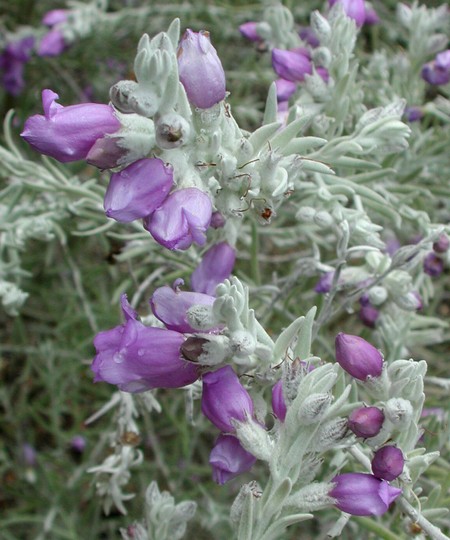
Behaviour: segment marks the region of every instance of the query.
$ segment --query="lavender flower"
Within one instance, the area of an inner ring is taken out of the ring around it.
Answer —
[[[424,258],[423,265],[423,269],[426,274],[432,277],[437,277],[441,275],[444,269],[444,261],[433,252],[431,252]]]
[[[293,82],[299,82],[304,81],[305,75],[312,74],[312,64],[308,50],[304,48],[298,48],[289,50],[285,50],[274,48],[272,51],[272,66],[277,75],[283,79]]]
[[[405,108],[404,115],[405,119],[409,122],[414,122],[418,121],[422,119],[424,115],[423,111],[420,107],[414,106],[410,106]]]
[[[62,23],[66,21],[71,10],[61,9],[55,9],[47,12],[42,19],[41,23],[49,27],[52,27],[58,24]]]
[[[361,27],[365,21],[366,16],[366,12],[364,0],[328,0],[330,8],[331,7],[337,4],[342,6],[345,13],[349,18],[353,19],[358,27]]]
[[[375,328],[376,324],[380,314],[378,309],[370,304],[362,305],[358,314],[361,321],[364,325],[370,328]]]
[[[187,188],[178,190],[170,194],[156,211],[148,218],[144,219],[144,227],[150,232],[157,242],[171,250],[179,249],[183,250],[189,248],[193,242],[203,246],[206,241],[205,233],[210,223],[212,212],[212,205],[208,195],[196,188]]]
[[[352,411],[348,419],[348,427],[357,437],[366,438],[377,436],[381,429],[384,421],[384,414],[382,410],[376,407],[362,407]]]
[[[229,278],[235,264],[236,252],[227,242],[222,242],[214,245],[205,252],[200,263],[193,272],[191,278],[191,285],[193,290],[199,293],[204,293],[208,295],[214,295],[216,287],[218,284]]]
[[[300,29],[299,34],[300,38],[311,47],[315,48],[319,46],[320,45],[320,41],[317,35],[311,27],[304,27]]]
[[[388,509],[391,503],[401,494],[402,490],[391,486],[385,480],[381,480],[370,474],[356,473],[344,473],[333,478],[332,482],[336,485],[328,494],[336,500],[335,506],[342,511],[357,516],[378,516],[384,514]]]
[[[61,162],[69,162],[84,159],[97,139],[120,129],[121,125],[115,114],[112,107],[108,105],[87,103],[64,107],[55,101],[60,97],[51,90],[47,89],[42,92],[44,115],[35,115],[27,119],[21,136],[36,150],[41,153],[52,157]]]
[[[436,253],[446,253],[448,250],[450,246],[450,241],[448,237],[445,233],[443,233],[439,236],[438,240],[433,243],[433,251]]]
[[[97,353],[92,363],[91,368],[95,375],[95,382],[102,381],[117,385],[120,390],[128,392],[140,392],[154,388],[173,388],[186,386],[197,380],[198,376],[197,366],[184,360],[180,352],[180,348],[185,339],[183,334],[174,331],[145,326],[136,319],[137,315],[127,302],[126,295],[122,295],[121,299],[122,309],[126,320],[124,324],[109,330],[98,333],[93,341]]]
[[[202,109],[209,108],[223,100],[226,94],[226,84],[224,71],[216,50],[212,45],[210,41],[209,33],[204,31],[196,33],[189,29],[187,29],[180,42],[178,50],[178,64],[180,80],[185,88],[189,101],[195,106]]]
[[[25,86],[24,75],[24,67],[26,63],[30,58],[32,49],[35,41],[33,36],[28,36],[14,42],[7,44],[0,56],[0,61],[1,83],[7,92],[14,96],[20,95]]]
[[[396,479],[403,471],[404,463],[404,459],[402,451],[398,448],[394,446],[389,445],[381,448],[376,451],[372,460],[372,472],[377,477],[389,481]]]
[[[295,93],[297,87],[297,83],[280,78],[275,81],[276,86],[277,98],[278,102],[288,101],[291,96]]]
[[[73,436],[70,442],[70,448],[75,452],[79,454],[83,453],[86,447],[86,438],[81,435],[77,435]]]
[[[216,441],[214,446],[210,454],[209,463],[211,464],[213,473],[213,480],[218,484],[222,485],[241,474],[251,469],[256,460],[256,458],[242,447],[240,441],[235,437],[231,435],[220,435]]]
[[[213,296],[196,292],[192,292],[176,290],[168,286],[164,286],[155,290],[150,301],[152,310],[155,316],[164,323],[169,330],[174,330],[180,332],[195,332],[196,330],[191,327],[188,322],[186,316],[188,309],[194,305],[201,305],[212,306],[215,300]]]
[[[379,24],[380,20],[380,18],[375,10],[376,9],[365,7],[365,11],[364,24],[370,26],[374,25]]]
[[[104,137],[96,140],[94,144],[89,151],[86,157],[86,162],[102,170],[115,168],[120,164],[121,160],[126,154],[127,150],[119,145],[120,138],[114,137]]]
[[[173,184],[173,171],[171,166],[157,158],[138,160],[119,172],[112,174],[104,199],[104,208],[107,216],[121,222],[128,222],[151,215],[162,203],[166,198]]]
[[[241,384],[236,374],[230,366],[226,366],[213,372],[208,373],[203,376],[203,392],[201,406],[202,413],[219,429],[223,432],[234,432],[235,429],[231,420],[245,421],[249,417],[253,416],[254,409],[252,400],[248,392]]]
[[[283,392],[282,380],[280,380],[272,387],[272,408],[275,415],[281,422],[284,422],[286,416],[287,410],[286,404],[284,399]]]
[[[37,54],[42,57],[51,57],[60,55],[69,46],[66,42],[63,34],[59,28],[57,28],[60,24],[65,22],[68,16],[69,10],[59,9],[48,11],[43,17],[42,22],[51,29],[48,33],[43,36],[38,48]]]
[[[421,74],[423,79],[431,85],[444,85],[450,82],[450,49],[437,54],[434,60],[425,64],[422,68]]]
[[[336,336],[335,342],[336,356],[336,360],[346,372],[355,378],[362,381],[366,380],[368,376],[377,377],[381,375],[383,364],[383,358],[380,352],[363,338],[357,336],[340,333]]]
[[[258,34],[257,29],[257,22],[251,21],[244,23],[239,26],[239,30],[242,35],[243,36],[249,40],[255,42],[259,42],[263,41],[263,38]]]

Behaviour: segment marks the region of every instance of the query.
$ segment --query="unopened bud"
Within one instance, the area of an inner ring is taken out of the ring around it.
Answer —
[[[319,422],[322,418],[331,403],[332,399],[331,395],[327,393],[314,393],[307,397],[301,405],[298,411],[298,419],[301,424],[308,425]]]

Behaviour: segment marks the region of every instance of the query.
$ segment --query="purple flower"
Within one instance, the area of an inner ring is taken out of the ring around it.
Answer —
[[[424,115],[422,108],[415,106],[410,106],[405,108],[404,115],[405,119],[409,122],[415,122],[421,120]]]
[[[370,26],[378,24],[380,22],[380,18],[375,10],[376,9],[370,8],[371,9],[365,8],[365,11],[364,24]]]
[[[450,82],[450,49],[437,54],[434,60],[425,64],[422,68],[421,74],[423,79],[431,85],[444,85]]]
[[[344,473],[333,478],[332,482],[336,485],[328,494],[336,500],[335,506],[342,511],[357,516],[378,516],[384,514],[388,509],[391,503],[401,494],[402,490],[391,486],[385,480],[381,480],[370,474],[358,473]]]
[[[61,162],[69,162],[84,159],[96,140],[110,133],[117,131],[121,126],[111,106],[102,104],[86,103],[64,107],[55,101],[60,97],[51,90],[47,89],[42,92],[44,115],[35,115],[27,119],[21,136],[36,150],[41,153],[52,157]]]
[[[222,228],[223,228],[226,222],[226,221],[225,217],[218,211],[214,211],[216,212],[213,212],[211,218],[210,227],[215,229]]]
[[[121,222],[128,222],[151,215],[162,203],[166,198],[173,184],[173,171],[171,165],[165,165],[163,161],[157,158],[138,160],[119,172],[112,174],[104,199],[104,208],[107,216]]]
[[[210,454],[209,462],[212,467],[213,480],[218,484],[222,485],[241,474],[251,469],[256,460],[256,458],[242,447],[239,440],[235,437],[231,435],[220,435],[217,439],[213,448]]]
[[[118,137],[104,137],[96,140],[94,144],[90,149],[85,159],[87,163],[103,170],[113,168],[119,165],[120,160],[127,154],[127,150],[118,145],[120,138]],[[86,96],[86,91],[89,88],[86,88],[84,93]]]
[[[272,387],[272,408],[275,415],[281,422],[284,422],[287,413],[287,409],[283,394],[282,380],[280,380]]]
[[[299,34],[300,38],[306,43],[310,46],[314,48],[319,46],[320,45],[320,41],[318,37],[314,31],[311,27],[305,27],[300,29]]]
[[[140,392],[154,388],[173,388],[182,387],[192,383],[199,378],[197,366],[184,360],[181,355],[180,348],[185,339],[183,334],[169,330],[145,326],[136,319],[137,315],[127,302],[126,295],[122,295],[121,299],[122,309],[126,320],[124,324],[96,335],[94,342],[97,354],[94,359],[91,368],[95,375],[95,382],[102,381],[117,385],[120,390],[128,392]]]
[[[299,82],[304,81],[306,74],[312,74],[312,64],[308,50],[304,48],[299,48],[288,50],[274,48],[272,51],[272,66],[277,75],[283,79],[293,82]]]
[[[31,56],[31,51],[34,45],[34,36],[29,36],[8,44],[0,56],[1,83],[7,92],[15,96],[19,95],[25,87],[25,83],[23,75],[24,71],[24,66]]]
[[[368,376],[377,377],[381,375],[383,366],[383,358],[380,352],[376,348],[361,337],[342,333],[337,334],[335,341],[336,360],[345,371],[355,378],[362,381],[366,380]]]
[[[86,438],[81,435],[77,435],[73,436],[70,442],[70,448],[75,452],[80,454],[83,453],[86,447]]]
[[[375,328],[376,324],[380,314],[378,309],[368,303],[367,305],[361,305],[361,307],[358,314],[361,321],[364,325],[370,328]]]
[[[197,332],[189,324],[186,317],[187,310],[194,305],[201,305],[212,306],[215,300],[213,296],[196,292],[192,292],[176,290],[168,286],[164,286],[155,290],[150,301],[152,310],[155,316],[166,325],[169,330],[174,330],[180,332]]]
[[[331,272],[327,272],[320,277],[318,282],[317,283],[314,288],[314,291],[318,293],[326,293],[330,292],[333,281],[334,275],[334,271],[329,271]]]
[[[376,451],[372,460],[372,472],[377,477],[389,481],[396,479],[403,471],[404,463],[404,459],[402,451],[398,448],[394,446],[389,445],[381,448]]]
[[[204,31],[196,33],[189,29],[184,33],[178,48],[178,64],[180,80],[185,88],[189,101],[196,107],[203,109],[209,108],[223,100],[226,94],[226,84],[224,71],[216,50],[212,45],[210,41],[209,33]]]
[[[431,252],[424,258],[423,265],[423,269],[426,274],[432,277],[437,277],[441,275],[444,269],[444,261],[433,252]]]
[[[439,253],[446,253],[448,250],[450,246],[450,242],[448,237],[445,233],[441,233],[437,241],[434,242],[432,247],[433,247],[434,252]]]
[[[210,295],[215,295],[215,290],[217,285],[229,277],[235,264],[236,252],[227,242],[222,242],[212,246],[203,256],[200,263],[193,272],[191,276],[191,285],[193,290],[199,293],[204,293]]]
[[[257,22],[250,21],[242,24],[238,27],[240,32],[243,36],[251,41],[255,42],[259,42],[263,41],[263,38],[257,34]]]
[[[52,57],[60,55],[68,46],[65,41],[64,36],[61,31],[57,29],[53,29],[48,32],[41,40],[38,47],[37,54],[42,57]]]
[[[358,27],[361,27],[365,21],[366,15],[365,5],[364,0],[329,0],[329,5],[330,7],[338,4],[342,6],[345,13],[348,17],[353,19]]]
[[[382,410],[376,407],[362,407],[352,411],[348,419],[348,428],[358,437],[367,438],[376,436],[381,430],[384,420],[384,414]]]
[[[156,211],[149,217],[144,220],[144,227],[150,232],[157,242],[171,250],[179,249],[183,250],[189,248],[193,242],[203,246],[206,241],[205,233],[210,223],[212,212],[212,205],[209,196],[196,188],[187,188],[178,190],[170,194]]]
[[[222,432],[234,432],[235,429],[231,420],[245,421],[247,417],[253,416],[254,409],[252,400],[248,392],[241,384],[236,374],[231,367],[228,365],[213,372],[209,372],[203,376],[203,392],[201,406],[202,413]]]
[[[69,10],[61,9],[55,9],[47,12],[42,19],[41,23],[49,27],[52,27],[58,24],[62,23],[66,21],[70,12]]]
[[[288,101],[291,96],[295,93],[297,86],[296,82],[289,81],[285,79],[280,78],[275,81],[276,85],[277,98],[278,102]]]

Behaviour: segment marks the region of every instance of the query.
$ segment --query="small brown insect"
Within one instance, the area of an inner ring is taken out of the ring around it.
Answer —
[[[267,207],[265,207],[261,213],[262,214],[260,214],[263,219],[268,220],[271,218],[272,214],[273,213],[271,209]]]
[[[423,531],[422,530],[421,526],[417,523],[411,523],[409,529],[410,527],[410,532],[413,534],[419,534]]]
[[[141,438],[140,438],[139,434],[131,431],[127,431],[121,436],[120,441],[123,445],[136,446],[140,443]]]

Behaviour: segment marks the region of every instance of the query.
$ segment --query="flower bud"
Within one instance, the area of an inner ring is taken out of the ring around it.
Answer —
[[[229,435],[220,435],[216,441],[214,446],[210,454],[209,462],[212,467],[212,471],[213,479],[217,484],[222,485],[241,474],[251,469],[256,460],[254,456],[243,448],[240,442],[235,436]]]
[[[402,398],[391,398],[386,402],[385,407],[385,417],[398,429],[404,428],[408,426],[412,420],[414,411],[410,401]]]
[[[391,486],[385,480],[381,480],[370,474],[358,473],[344,473],[333,478],[334,487],[328,494],[336,500],[335,504],[338,509],[349,514],[359,516],[378,516],[383,514],[388,510],[391,503],[401,494],[402,490]]]
[[[277,98],[278,102],[283,102],[288,101],[291,96],[295,93],[297,87],[296,83],[282,78],[278,78],[275,82],[276,86]]]
[[[320,427],[313,444],[314,451],[319,453],[327,450],[333,448],[343,440],[346,435],[348,426],[347,425],[347,419],[338,417],[324,423]]]
[[[156,138],[156,144],[162,149],[171,149],[180,147],[188,141],[191,131],[189,123],[181,116],[177,114],[171,113],[162,116],[157,120],[155,126],[156,130],[155,134]]]
[[[218,103],[224,99],[226,94],[226,89],[225,74],[216,50],[212,45],[210,41],[209,33],[202,31],[197,33],[187,29],[180,42],[177,55],[180,80],[185,88],[189,101],[195,106],[202,109],[207,109]]]
[[[433,243],[433,250],[437,253],[446,253],[448,250],[450,246],[450,241],[447,235],[448,234],[443,233],[439,236],[438,240]]]
[[[44,115],[35,115],[27,119],[21,136],[36,150],[41,153],[52,157],[63,163],[84,159],[96,141],[107,134],[114,133],[122,127],[111,106],[102,104],[86,103],[65,107],[55,102],[60,96],[51,90],[47,89],[42,92]]]
[[[37,51],[38,56],[45,57],[52,57],[59,56],[64,50],[68,48],[68,44],[65,41],[64,36],[59,29],[53,29],[43,36],[39,44]]]
[[[109,95],[110,99],[112,103],[117,109],[123,113],[130,113],[135,112],[130,102],[130,98],[134,92],[138,89],[138,83],[134,81],[130,80],[122,80],[117,83],[110,88]]]
[[[336,356],[336,360],[345,371],[358,380],[364,381],[369,377],[380,377],[383,367],[383,358],[380,352],[363,338],[357,336],[339,333],[336,338],[335,342]]]
[[[241,384],[236,374],[230,366],[226,366],[214,372],[207,373],[203,377],[203,390],[201,406],[202,413],[219,429],[223,432],[233,432],[236,430],[231,420],[238,420],[243,422],[249,417],[253,416],[254,409],[252,400],[248,392]]]
[[[426,274],[432,277],[437,277],[443,273],[444,267],[444,261],[433,252],[430,252],[425,258],[423,264],[423,269]]]
[[[377,436],[381,429],[384,421],[384,414],[382,410],[376,407],[363,407],[353,410],[349,417],[347,424],[349,428],[357,437],[366,438]]]
[[[284,422],[286,415],[287,409],[283,394],[283,389],[282,380],[280,380],[272,387],[272,408],[275,415],[281,422]]]
[[[149,216],[164,202],[173,184],[173,172],[171,166],[165,165],[163,161],[157,158],[137,160],[121,171],[112,175],[104,199],[104,207],[106,216],[124,223]]]
[[[210,199],[207,194],[196,188],[187,188],[178,190],[170,194],[152,215],[144,220],[144,226],[152,235],[158,243],[171,250],[179,249],[183,250],[189,248],[193,242],[203,246],[206,241],[205,233],[211,220],[212,206]]]
[[[345,13],[348,17],[353,19],[358,27],[361,27],[365,21],[366,13],[365,7],[364,0],[329,0],[330,7],[336,5],[336,4],[341,5]]]
[[[376,451],[372,460],[372,471],[375,476],[384,480],[391,481],[397,478],[402,473],[404,465],[404,459],[402,451],[398,448],[394,446],[384,446]]]
[[[236,253],[235,249],[226,242],[221,242],[214,245],[205,252],[200,263],[193,272],[191,276],[191,286],[194,291],[211,295],[215,295],[215,290],[217,285],[230,277],[232,271],[235,263]]]
[[[258,23],[253,21],[248,22],[244,23],[239,26],[239,30],[242,36],[251,41],[256,42],[260,42],[264,39],[259,35],[257,31]]]
[[[358,315],[362,323],[366,326],[370,328],[375,328],[376,324],[380,314],[378,309],[369,304],[365,305],[362,305],[359,311]]]
[[[312,74],[312,65],[309,53],[306,48],[300,48],[288,50],[278,49],[274,48],[272,51],[272,66],[277,75],[283,79],[293,82],[300,82],[305,80],[305,75],[308,74],[308,75]]]
[[[299,408],[298,413],[298,421],[304,425],[308,425],[319,422],[323,417],[332,401],[332,396],[328,393],[312,393],[303,402]]]
[[[431,85],[444,85],[450,82],[450,49],[437,54],[434,60],[425,64],[422,68],[422,78]]]
[[[73,436],[70,442],[70,447],[72,451],[78,454],[82,454],[84,451],[86,447],[86,438],[81,435],[76,435],[74,436]]]

